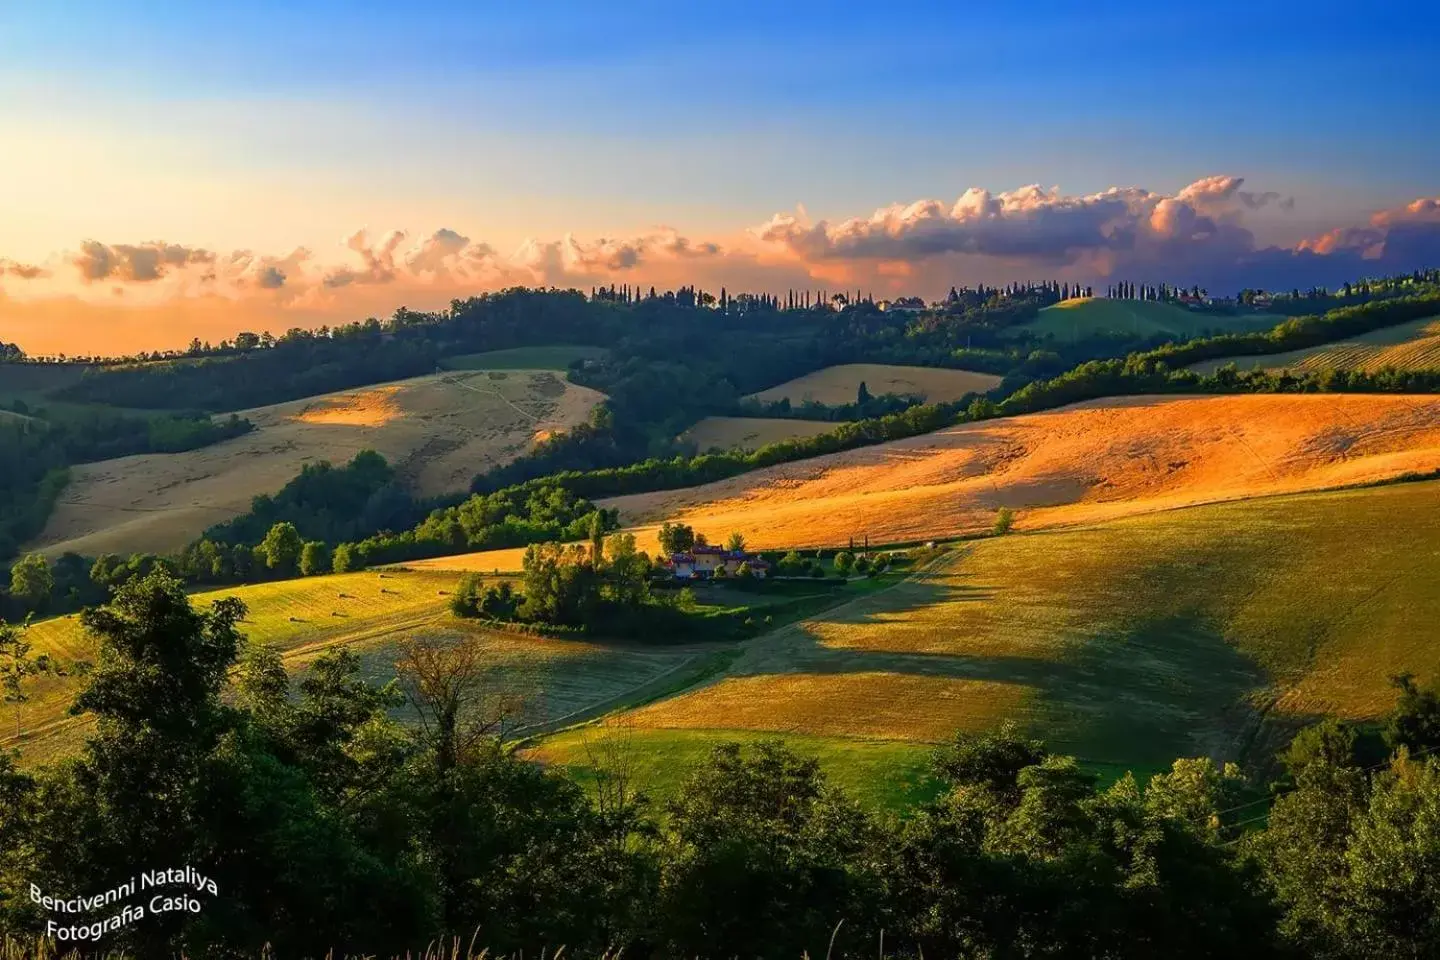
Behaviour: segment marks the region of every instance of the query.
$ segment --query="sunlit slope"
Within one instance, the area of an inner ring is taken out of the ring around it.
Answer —
[[[1193,365],[1189,368],[1207,375],[1232,362],[1239,369],[1292,369],[1306,371],[1337,369],[1375,372],[1387,368],[1406,370],[1440,369],[1440,318],[1431,317],[1385,328],[1342,341],[1285,353],[1217,359]]]
[[[360,572],[356,573],[285,581],[196,594],[192,601],[201,608],[224,596],[238,596],[249,610],[241,630],[252,642],[275,645],[292,671],[299,671],[330,647],[346,646],[360,655],[365,673],[379,682],[392,678],[399,644],[410,636],[461,639],[481,645],[492,673],[488,680],[492,694],[516,699],[520,706],[519,723],[538,724],[556,720],[622,695],[683,667],[708,652],[684,643],[661,647],[546,639],[483,629],[450,616],[446,603],[457,578],[448,572]],[[40,759],[71,749],[85,725],[65,712],[77,688],[75,680],[37,679],[30,688],[33,700],[17,710],[27,737],[17,742],[25,754]],[[27,634],[37,653],[51,653],[66,662],[95,658],[96,648],[74,616],[39,622]],[[14,746],[15,706],[0,707],[0,749]]]
[[[715,538],[740,530],[753,548],[835,545],[868,536],[871,542],[900,542],[949,537],[989,529],[999,506],[1015,507],[1020,529],[1098,521],[1194,504],[1349,485],[1440,468],[1440,396],[1318,394],[1114,398],[1032,415],[967,424],[900,441],[777,466],[694,488],[610,498],[601,505],[618,508],[624,524],[643,527],[678,518]]]
[[[419,494],[430,495],[465,490],[474,474],[525,454],[539,436],[583,422],[602,394],[569,383],[552,373],[460,373],[423,377],[243,411],[257,426],[250,434],[186,453],[138,455],[76,467],[51,519],[34,546],[53,556],[68,550],[91,556],[107,552],[168,551],[183,547],[210,526],[246,512],[254,495],[276,492],[307,464],[326,460],[340,465],[367,447],[383,454]]]
[[[877,396],[891,393],[899,395],[919,395],[932,402],[955,401],[969,393],[989,391],[1001,383],[1001,378],[991,374],[935,367],[856,363],[828,367],[753,394],[748,399],[772,402],[787,398],[796,406],[808,401],[829,405],[842,405],[856,402],[860,384],[864,383],[870,395]]]
[[[1260,314],[1229,316],[1202,313],[1162,302],[1094,297],[1072,299],[1041,309],[1037,318],[1016,328],[1041,336],[1052,336],[1061,341],[1074,341],[1102,335],[1118,335],[1138,337],[1164,336],[1179,339],[1187,339],[1208,332],[1263,329],[1272,326],[1283,318]]]
[[[1154,768],[1176,756],[1204,754],[1260,761],[1280,730],[1317,715],[1375,719],[1394,703],[1388,677],[1409,670],[1424,684],[1440,680],[1440,647],[1433,640],[1440,613],[1440,482],[1433,481],[1206,506],[1080,528],[977,541],[898,586],[748,643],[725,677],[623,715],[624,723],[642,730],[694,731],[708,738],[725,729],[929,744],[958,729],[981,730],[1013,718],[1057,748],[1094,762]]]

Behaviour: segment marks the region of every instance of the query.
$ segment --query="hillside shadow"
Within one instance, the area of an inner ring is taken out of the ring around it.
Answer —
[[[1167,766],[1177,756],[1209,755],[1221,759],[1241,758],[1255,735],[1259,715],[1255,695],[1271,685],[1266,673],[1199,616],[1168,616],[1141,619],[1112,630],[1098,629],[1034,643],[1030,651],[1007,654],[866,649],[831,645],[809,624],[797,624],[778,638],[784,648],[755,653],[754,670],[828,674],[887,673],[1014,685],[1029,692],[1024,715],[1013,718],[1057,750],[1091,760],[1148,767]],[[1001,600],[1005,589],[950,572],[919,575],[912,581],[833,613],[826,624],[849,624],[881,630],[904,623],[907,613],[938,605],[960,605]],[[957,633],[953,643],[962,648],[966,639]]]

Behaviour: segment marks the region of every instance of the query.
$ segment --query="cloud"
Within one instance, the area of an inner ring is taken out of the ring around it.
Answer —
[[[1214,176],[1195,181],[1171,197],[1136,187],[1116,188],[1087,195],[1069,196],[1034,185],[996,194],[981,188],[969,188],[953,205],[931,199],[881,208],[867,218],[854,218],[837,223],[805,224],[798,215],[779,214],[752,231],[762,242],[785,249],[806,261],[842,260],[911,261],[950,254],[1020,260],[1057,267],[1092,260],[1139,258],[1162,252],[1172,255],[1181,247],[1251,243],[1250,234],[1238,226],[1241,211],[1257,209],[1279,199],[1277,192],[1255,193],[1242,190],[1243,177]]]
[[[0,276],[12,276],[24,280],[28,280],[47,277],[51,274],[47,269],[38,265],[28,264],[0,257]]]
[[[148,283],[158,280],[171,270],[198,264],[208,265],[215,263],[216,255],[207,250],[156,241],[139,244],[119,244],[109,245],[92,240],[82,242],[79,252],[72,257],[72,263],[77,267],[84,282],[89,283],[111,280],[140,283]]]
[[[1296,249],[1324,255],[1329,255],[1345,251],[1358,252],[1367,259],[1378,259],[1384,257],[1388,245],[1393,239],[1412,240],[1440,236],[1440,197],[1434,198],[1419,198],[1404,206],[1378,211],[1370,216],[1369,226],[1354,226],[1338,227],[1300,243]]]
[[[267,291],[282,291],[292,286],[297,279],[304,281],[303,265],[313,257],[308,249],[301,247],[284,256],[260,255],[248,250],[238,250],[218,260],[213,269],[200,279],[209,288],[224,293],[227,287],[239,292],[252,290]]]
[[[930,199],[880,208],[868,217],[810,223],[803,213],[777,215],[750,231],[768,250],[794,259],[814,275],[852,284],[905,276],[916,287],[943,289],[953,282],[1003,282],[1042,275],[1091,282],[1110,277],[1207,285],[1222,290],[1244,286],[1281,287],[1318,285],[1333,286],[1367,272],[1403,272],[1440,262],[1440,200],[1424,199],[1373,215],[1368,225],[1341,227],[1292,247],[1258,246],[1245,217],[1270,206],[1284,212],[1294,208],[1294,199],[1275,190],[1249,191],[1240,176],[1219,175],[1201,178],[1170,195],[1137,187],[1120,187],[1085,195],[1068,195],[1036,184],[997,194],[978,188],[967,189],[954,204]]]
[[[326,287],[335,288],[356,284],[384,284],[392,282],[396,278],[395,252],[406,237],[404,231],[391,231],[377,244],[370,244],[367,231],[362,229],[352,234],[346,241],[346,247],[360,255],[364,265],[361,269],[342,267],[326,273],[322,281]]]

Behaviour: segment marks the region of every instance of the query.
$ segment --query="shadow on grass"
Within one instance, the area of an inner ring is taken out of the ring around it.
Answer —
[[[1272,682],[1255,662],[1226,642],[1218,627],[1199,612],[1192,615],[1158,614],[1109,623],[1099,610],[1092,629],[1036,644],[1033,655],[999,655],[991,653],[891,651],[832,646],[805,623],[775,635],[773,651],[757,649],[753,664],[761,674],[772,660],[788,671],[812,674],[885,673],[1001,683],[1025,688],[1031,695],[1023,715],[1012,718],[1056,750],[1100,763],[1152,768],[1168,766],[1175,757],[1207,755],[1220,759],[1243,759],[1256,734],[1256,699]],[[924,572],[888,591],[841,607],[829,621],[881,630],[926,607],[1003,601],[1006,588],[965,582],[964,576],[944,570]],[[963,648],[965,638],[957,625],[954,645]]]

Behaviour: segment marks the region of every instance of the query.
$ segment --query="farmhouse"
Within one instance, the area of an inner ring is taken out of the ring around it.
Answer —
[[[674,554],[666,563],[676,580],[708,579],[716,575],[716,570],[723,569],[725,574],[732,576],[739,572],[741,564],[746,564],[752,575],[762,578],[768,575],[770,564],[757,555],[741,551],[732,551],[716,546],[697,546],[690,551]]]
[[[901,297],[894,300],[882,300],[877,305],[882,312],[920,312],[926,309],[924,301],[918,297]]]

